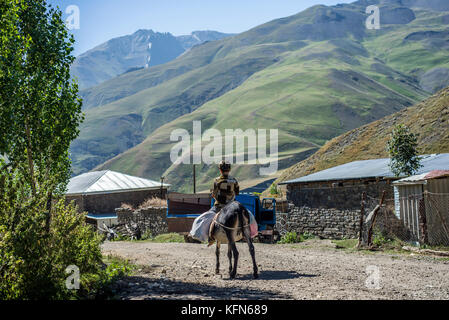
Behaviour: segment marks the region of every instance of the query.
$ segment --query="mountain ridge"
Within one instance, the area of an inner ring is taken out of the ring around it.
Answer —
[[[111,79],[124,73],[133,68],[149,68],[166,63],[178,57],[194,46],[209,41],[218,40],[231,35],[214,31],[194,31],[190,35],[174,36],[167,32],[163,33],[154,31],[150,29],[140,29],[132,34],[114,38],[107,41],[79,55],[76,59],[71,68],[72,76],[77,78],[81,89],[86,89]]]

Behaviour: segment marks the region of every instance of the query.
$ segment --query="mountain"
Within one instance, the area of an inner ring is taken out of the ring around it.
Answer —
[[[112,39],[78,56],[71,68],[72,76],[77,77],[81,89],[88,88],[127,72],[163,64],[176,58],[190,48],[203,42],[221,39],[230,35],[214,31],[196,31],[189,35],[176,37],[168,33],[161,33],[150,30],[138,30],[134,34]]]
[[[449,70],[447,12],[438,11],[443,2],[433,1],[424,3],[404,1],[361,1],[333,6],[315,6],[293,16],[271,21],[241,34],[195,46],[176,59],[165,64],[124,74],[81,92],[86,110],[86,121],[81,127],[81,135],[71,146],[74,173],[78,173],[93,169],[111,169],[156,180],[163,174],[176,190],[191,191],[191,165],[172,165],[169,152],[175,143],[169,140],[172,130],[183,128],[192,133],[192,121],[202,121],[203,129],[214,128],[222,132],[226,129],[279,129],[279,172],[271,177],[260,176],[256,165],[239,165],[233,171],[234,175],[249,185],[279,177],[281,171],[308,157],[331,139],[343,133],[413,105],[429,97],[432,91],[449,84],[440,74]],[[365,29],[366,7],[370,4],[379,4],[381,12],[381,30],[369,30]],[[211,177],[217,174],[215,166],[204,165],[197,169],[199,188],[207,189]]]
[[[226,34],[215,31],[211,31],[207,30],[208,31],[195,31],[190,34],[191,35],[186,35],[178,36],[177,39],[181,44],[184,49],[187,50],[193,47],[193,46],[201,44],[205,42],[219,40],[229,36],[232,36],[234,34]]]
[[[333,139],[327,143],[309,158],[285,170],[275,183],[290,180],[332,167],[353,161],[380,158],[387,158],[386,145],[394,126],[400,124],[405,124],[415,133],[419,134],[418,142],[420,154],[449,153],[449,88],[445,88],[428,99],[412,107],[407,108],[391,115],[346,133]]]

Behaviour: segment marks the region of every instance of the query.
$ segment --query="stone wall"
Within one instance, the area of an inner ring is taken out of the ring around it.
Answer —
[[[329,209],[302,207],[294,207],[287,213],[277,213],[276,229],[282,233],[287,232],[294,231],[298,233],[302,233],[307,232],[320,237],[328,239],[357,238],[359,231],[360,210],[347,210]]]
[[[137,224],[143,234],[148,231],[152,236],[158,236],[156,235],[167,233],[168,231],[166,212],[167,208],[165,207],[152,207],[150,208],[133,210],[121,208],[117,208],[116,211],[119,231],[124,228],[125,225]]]
[[[366,192],[369,197],[379,198],[384,190],[387,192],[386,199],[394,198],[394,191],[390,180],[383,180],[379,181],[366,179],[368,180],[354,180],[327,182],[300,183],[287,185],[287,199],[297,207],[326,208],[335,208],[341,210],[355,210],[360,209],[362,192]]]
[[[115,209],[121,207],[122,203],[127,203],[134,207],[138,206],[148,199],[154,197],[160,198],[161,194],[160,188],[153,190],[140,190],[120,192],[116,192],[97,194],[79,195],[66,197],[67,202],[74,200],[78,206],[80,212],[85,211],[89,213],[113,213]],[[164,199],[166,194],[166,189],[163,189],[162,196]]]
[[[288,213],[277,213],[276,224],[276,229],[282,233],[293,231],[300,233],[307,232],[325,239],[359,238],[360,225],[360,210],[345,210],[302,207],[298,207],[290,205]],[[410,230],[404,225],[403,221],[397,218],[392,209],[391,205],[387,200],[377,214],[373,229],[376,232],[380,232],[387,238],[396,237],[402,240],[407,241],[412,240]],[[366,220],[373,207],[365,207],[364,229],[363,232],[367,232]]]

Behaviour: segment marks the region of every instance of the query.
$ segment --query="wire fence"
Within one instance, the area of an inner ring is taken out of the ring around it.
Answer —
[[[381,237],[385,239],[393,239],[397,238],[403,241],[412,242],[436,246],[449,246],[449,194],[424,192],[388,199],[384,199],[383,203],[378,212],[373,223],[373,229],[377,237]],[[381,199],[368,196],[366,196],[364,207],[364,222],[368,219],[370,214],[380,203]]]

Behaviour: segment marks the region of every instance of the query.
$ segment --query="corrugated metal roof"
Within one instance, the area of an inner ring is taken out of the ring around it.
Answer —
[[[449,170],[434,170],[430,172],[424,177],[427,179],[432,179],[445,177],[449,176]]]
[[[161,184],[155,181],[138,177],[128,175],[117,172],[107,170],[105,171],[100,171],[90,172],[74,177],[69,181],[67,194],[81,194],[98,193],[131,190],[160,188]],[[163,187],[167,187],[171,185],[163,183]]]
[[[356,161],[331,168],[295,179],[280,183],[281,184],[288,184],[306,182],[331,181],[336,180],[343,180],[367,178],[393,178],[394,176],[389,167],[390,159],[388,158],[381,159],[377,159]],[[421,163],[423,166],[418,171],[419,174],[433,170],[445,170],[449,169],[449,153],[443,154],[434,154],[421,156]]]
[[[407,184],[424,183],[426,180],[438,178],[449,176],[449,170],[432,170],[432,171],[404,178],[394,182],[395,185]]]
[[[398,180],[392,183],[396,185],[414,183],[421,182],[421,184],[425,181],[425,177],[429,174],[428,172],[420,174],[416,175],[415,175]]]

